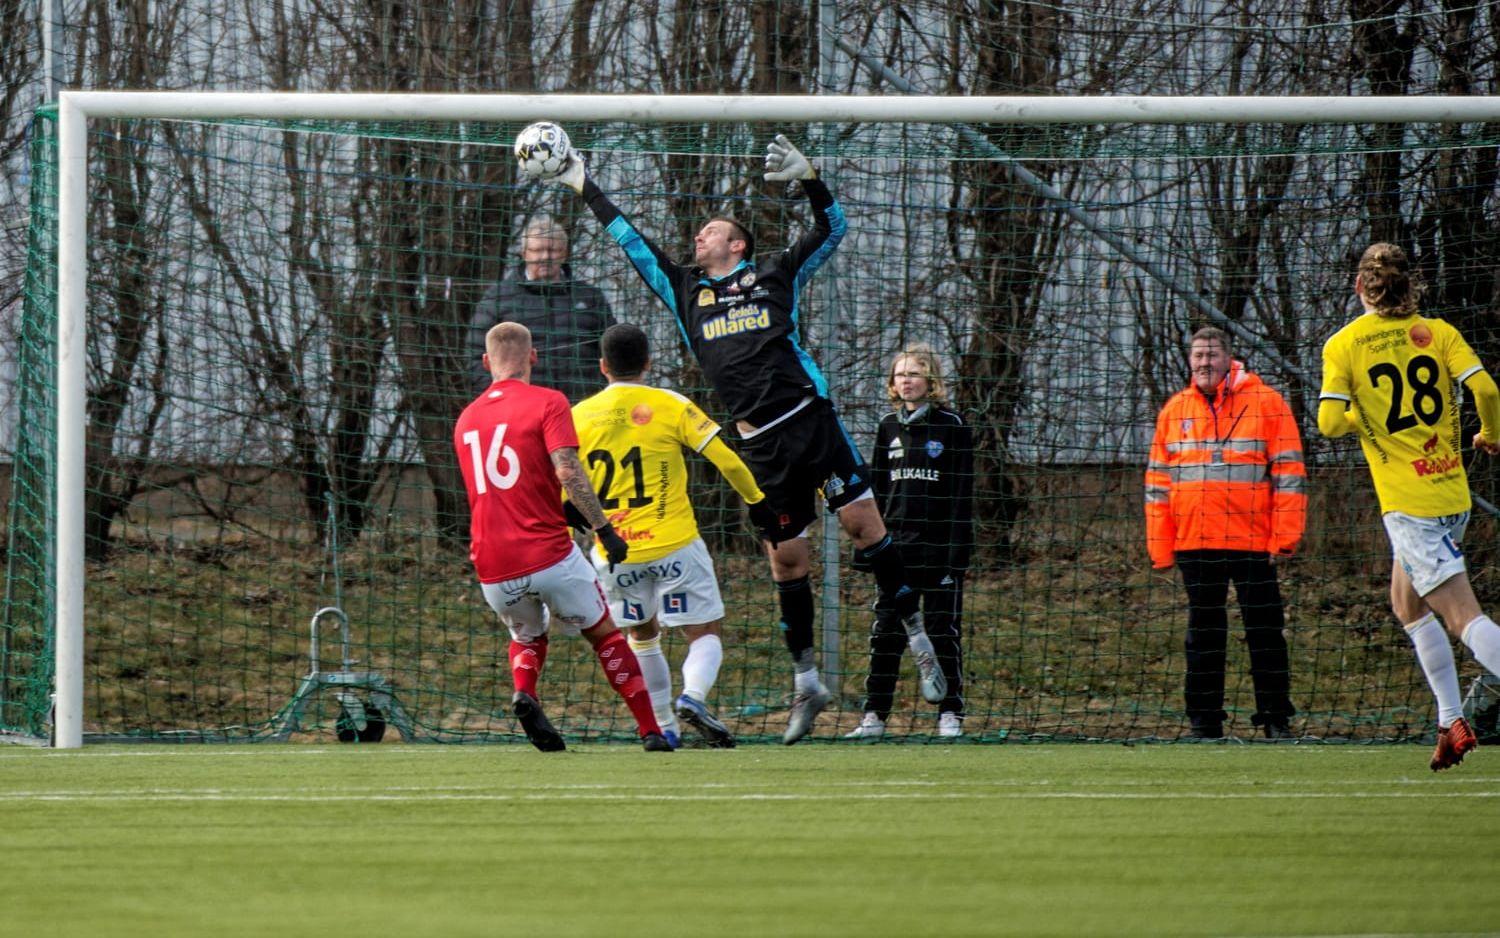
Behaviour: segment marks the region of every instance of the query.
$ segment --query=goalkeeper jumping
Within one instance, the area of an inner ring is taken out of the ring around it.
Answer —
[[[869,469],[839,420],[824,378],[812,358],[798,343],[798,291],[836,248],[847,228],[843,213],[810,162],[781,134],[767,147],[765,180],[800,183],[814,213],[815,227],[762,266],[754,263],[754,237],[739,221],[726,215],[709,218],[694,238],[693,265],[679,265],[640,233],[590,178],[576,150],[558,180],[580,194],[650,288],[670,310],[706,376],[735,421],[740,452],[767,497],[749,509],[767,549],[780,608],[783,635],[794,662],[795,693],[784,741],[789,746],[804,737],[832,698],[814,665],[814,598],[809,579],[810,549],[804,530],[816,519],[819,492],[875,575],[881,603],[899,612],[919,671],[923,698],[934,704],[944,699],[946,688],[898,547],[892,542],[871,493]]]

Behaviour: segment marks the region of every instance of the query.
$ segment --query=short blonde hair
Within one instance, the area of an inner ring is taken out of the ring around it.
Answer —
[[[501,322],[492,327],[486,334],[486,352],[489,358],[492,374],[497,370],[506,372],[519,371],[522,365],[527,362],[532,346],[531,332],[522,324],[511,322]]]
[[[893,403],[902,400],[896,390],[894,378],[897,367],[905,358],[918,363],[924,372],[929,385],[927,398],[940,404],[947,404],[948,395],[938,355],[932,347],[924,343],[908,345],[893,358],[887,373],[887,397]]]

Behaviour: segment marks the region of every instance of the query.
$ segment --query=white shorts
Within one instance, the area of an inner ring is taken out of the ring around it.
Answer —
[[[594,555],[595,568],[604,584],[610,608],[617,625],[623,628],[641,624],[655,617],[662,626],[672,627],[707,624],[723,618],[725,613],[713,563],[703,541],[699,538],[668,555],[648,563],[634,564],[629,563],[617,564],[612,574],[608,570],[608,564]]]
[[[1460,543],[1470,518],[1470,512],[1466,511],[1459,514],[1439,517],[1420,517],[1397,512],[1385,513],[1383,520],[1392,548],[1394,561],[1402,566],[1419,596],[1425,596],[1450,578],[1467,570]]]
[[[540,571],[508,581],[480,585],[485,599],[500,617],[516,641],[530,641],[548,633],[550,620],[556,620],[563,634],[574,635],[599,623],[608,614],[608,605],[597,577],[580,550],[574,545],[568,555],[557,563]]]

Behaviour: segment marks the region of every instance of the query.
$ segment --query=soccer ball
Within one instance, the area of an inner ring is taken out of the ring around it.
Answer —
[[[572,149],[568,135],[564,129],[555,123],[543,121],[531,124],[521,131],[515,140],[514,151],[521,172],[530,178],[543,180],[555,177],[567,166]]]

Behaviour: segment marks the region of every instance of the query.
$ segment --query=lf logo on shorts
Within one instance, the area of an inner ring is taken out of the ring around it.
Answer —
[[[626,620],[637,621],[641,621],[645,618],[642,604],[626,600],[623,603],[623,611],[622,618]]]
[[[670,593],[663,596],[663,604],[665,612],[672,614],[685,614],[688,610],[687,594],[683,593]]]

